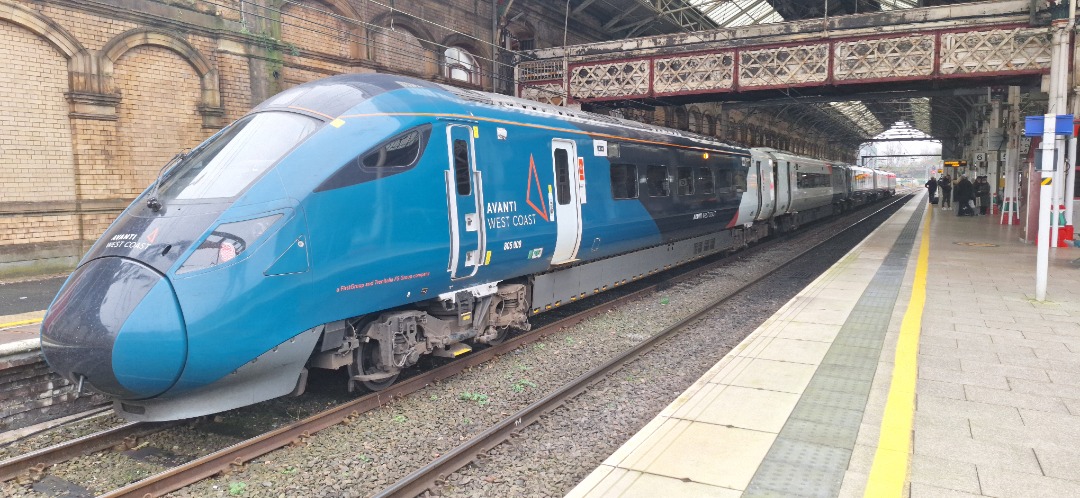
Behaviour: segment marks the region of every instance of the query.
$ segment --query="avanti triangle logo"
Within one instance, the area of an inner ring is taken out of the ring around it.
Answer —
[[[547,212],[547,207],[545,202],[542,188],[538,176],[533,155],[530,154],[530,163],[526,195],[526,203],[531,207],[546,221],[550,221]],[[538,208],[531,200],[531,189],[534,183],[534,178],[540,204]]]

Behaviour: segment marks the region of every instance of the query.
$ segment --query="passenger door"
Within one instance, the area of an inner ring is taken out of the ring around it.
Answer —
[[[559,264],[575,260],[581,236],[581,218],[579,188],[579,169],[584,167],[577,159],[575,141],[554,138],[552,142],[552,155],[555,184],[554,201],[557,230],[557,239],[552,258],[552,264]]]
[[[776,184],[775,188],[777,197],[777,205],[776,214],[785,214],[789,212],[792,200],[791,178],[793,169],[791,161],[784,161],[782,167],[778,159],[774,164],[774,176],[776,180]]]
[[[476,166],[473,127],[465,125],[452,124],[447,127],[448,160],[449,168],[444,171],[449,212],[450,232],[450,261],[448,267],[452,280],[474,276],[483,262],[486,244],[483,210],[482,177]]]
[[[766,159],[764,163],[760,158],[755,161],[758,178],[759,200],[759,208],[756,220],[766,220],[772,217],[775,205],[775,189],[773,171],[775,162],[771,159]]]

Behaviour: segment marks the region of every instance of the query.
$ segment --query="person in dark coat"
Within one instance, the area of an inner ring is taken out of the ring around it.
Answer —
[[[957,216],[974,216],[974,210],[972,206],[974,199],[974,186],[966,176],[962,176],[957,184],[953,193],[958,207]]]
[[[979,200],[979,215],[986,215],[991,202],[991,187],[984,175],[976,178],[974,185],[975,193]]]
[[[943,209],[949,208],[951,207],[952,191],[952,185],[950,177],[947,175],[943,175],[938,181],[938,185],[941,190],[941,205]]]
[[[924,185],[928,191],[928,202],[934,205],[934,200],[936,197],[938,184],[936,179],[932,175]]]

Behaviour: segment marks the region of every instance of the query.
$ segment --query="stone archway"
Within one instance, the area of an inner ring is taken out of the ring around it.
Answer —
[[[131,49],[145,45],[162,47],[175,52],[193,68],[200,79],[201,94],[198,109],[203,118],[203,126],[207,128],[221,128],[224,114],[218,80],[218,72],[200,52],[186,41],[166,32],[150,29],[135,29],[119,35],[108,42],[101,50],[101,75],[112,85],[116,84],[112,80],[115,62]]]

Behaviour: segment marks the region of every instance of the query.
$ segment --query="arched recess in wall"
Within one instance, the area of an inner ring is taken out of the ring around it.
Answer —
[[[372,27],[368,29],[368,39],[370,59],[381,65],[390,72],[408,74],[425,78],[429,78],[439,73],[440,48],[430,41],[434,39],[430,33],[406,16],[395,13],[385,13],[373,19],[370,24],[381,28]]]
[[[702,119],[701,114],[697,108],[691,108],[688,114],[688,125],[687,129],[692,132],[699,133],[702,131]]]
[[[655,108],[653,122],[669,128],[674,128],[675,121],[674,118],[674,114],[671,108],[658,106]]]
[[[473,38],[458,34],[452,34],[443,40],[441,50],[442,75],[454,82],[466,83],[477,86],[483,86],[485,78],[491,74],[491,62],[489,52]]]
[[[689,114],[686,108],[681,106],[676,106],[672,108],[674,119],[674,123],[671,127],[683,130],[687,130],[689,126]]]
[[[504,33],[505,37],[502,47],[507,47],[513,51],[532,50],[537,48],[535,43],[536,35],[536,30],[526,19],[515,19],[506,26]]]
[[[717,136],[716,122],[716,118],[711,114],[707,113],[703,116],[705,123],[705,129],[702,131],[709,136]]]
[[[203,56],[187,42],[166,33],[149,30],[134,30],[121,35],[107,43],[102,50],[103,72],[111,77],[121,97],[117,107],[117,135],[115,155],[116,170],[107,178],[109,195],[114,198],[131,199],[153,181],[162,165],[182,149],[194,147],[215,130],[205,127],[207,114],[220,110],[220,97],[217,84],[217,73]]]
[[[284,44],[283,57],[286,62],[296,61],[301,54],[323,55],[336,58],[357,59],[360,55],[360,47],[364,39],[363,28],[357,23],[346,20],[362,18],[346,0],[324,0],[316,1],[308,0],[287,3],[282,8],[282,19],[281,38]],[[305,58],[305,64],[323,66],[336,72],[343,72],[341,66],[328,61],[315,61]]]
[[[71,83],[84,81],[85,75],[78,69],[90,66],[88,53],[74,37],[52,20],[19,5],[0,0],[0,37],[7,49],[0,72],[0,86],[13,94],[0,100],[0,135],[3,139],[3,152],[0,156],[0,184],[7,186],[0,203],[50,202],[50,209],[58,209],[57,201],[74,201],[76,194],[70,111],[71,106],[65,95],[80,88],[71,88]],[[53,234],[28,231],[35,240],[45,242],[59,240]],[[15,244],[7,236],[14,236],[15,230],[0,230],[0,245]]]

